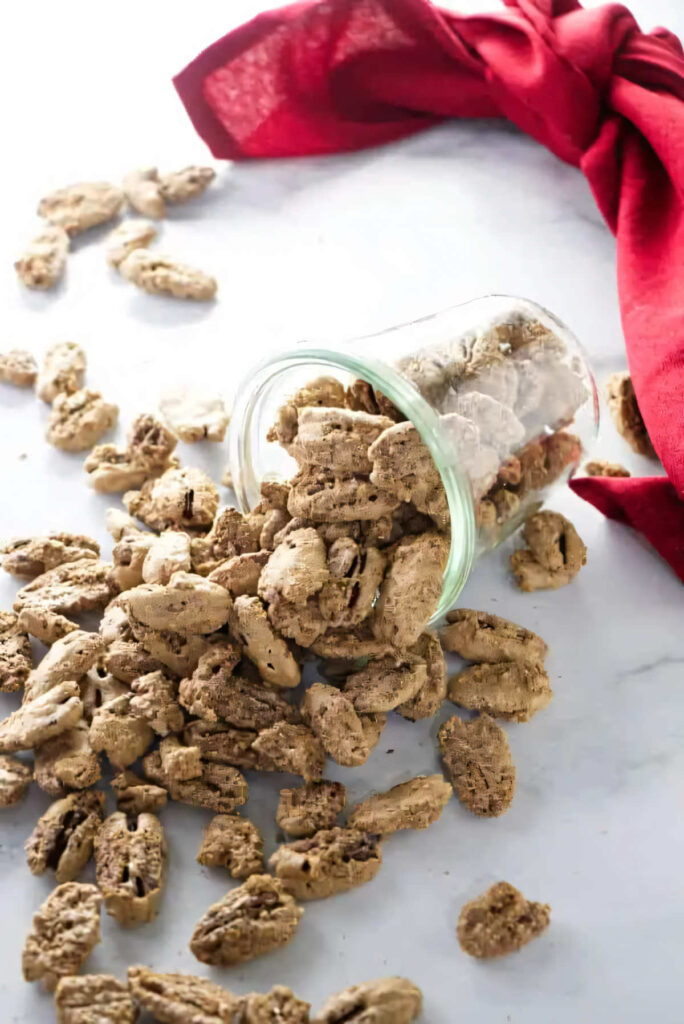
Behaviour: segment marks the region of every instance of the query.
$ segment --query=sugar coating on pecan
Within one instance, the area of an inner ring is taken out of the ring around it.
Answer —
[[[535,633],[504,618],[489,613],[464,608],[451,611],[447,615],[447,626],[442,633],[442,644],[445,650],[453,652],[468,660],[479,662],[522,661],[543,662],[548,651],[546,643]]]
[[[198,862],[204,866],[223,867],[227,869],[233,878],[244,879],[253,874],[263,873],[263,840],[256,826],[250,820],[234,815],[216,815],[205,828],[200,849],[197,855]]]
[[[33,655],[28,633],[20,626],[18,618],[14,613],[0,611],[0,692],[13,692],[19,690],[25,684],[29,677],[33,666]]]
[[[455,715],[442,724],[438,734],[439,746],[446,770],[458,799],[476,815],[486,817],[498,817],[510,807],[515,791],[516,772],[505,733],[487,714],[483,713],[471,721],[463,721]]]
[[[167,850],[163,827],[154,814],[141,813],[134,820],[119,810],[106,818],[95,839],[95,855],[97,883],[102,893],[107,912],[123,925],[134,926],[152,921],[157,913],[165,881]]]
[[[296,898],[303,901],[324,898],[340,892],[344,892],[371,881],[379,870],[382,860],[381,846],[379,836],[354,828],[335,828],[319,831],[310,838],[300,839],[279,847],[269,860],[269,865],[288,891]]]
[[[348,820],[348,826],[367,832],[380,834],[384,836],[402,829],[425,829],[439,818],[445,805],[451,797],[451,787],[439,773],[429,776],[420,776],[395,786],[385,793],[370,796],[353,808]]]
[[[63,564],[86,559],[97,560],[101,548],[96,541],[86,536],[62,532],[41,536],[15,538],[0,547],[3,569],[12,575],[20,578],[33,579]]]
[[[387,977],[351,987],[329,998],[319,1012],[312,1020],[312,1024],[379,1024],[413,1024],[422,1011],[422,992],[409,980],[399,977]]]
[[[463,906],[459,918],[457,932],[460,946],[467,954],[479,958],[491,958],[515,952],[542,933],[550,923],[550,907],[546,904],[529,901],[515,888],[506,881],[493,884],[485,893]]]
[[[511,555],[510,563],[518,588],[527,592],[543,589],[556,589],[571,582],[586,563],[587,549],[571,522],[561,514],[546,510],[529,517],[523,529],[523,538],[529,547],[517,550]]]
[[[100,910],[102,895],[95,885],[72,882],[66,882],[54,889],[33,917],[32,927],[26,939],[22,954],[22,968],[25,981],[42,981],[48,991],[54,990],[60,978],[76,974],[100,939]]]
[[[101,974],[60,978],[55,991],[55,1004],[57,1015],[57,1024],[135,1024],[137,1017],[137,1010],[127,986],[111,975]]]
[[[104,794],[95,790],[69,794],[53,803],[39,819],[34,830],[25,843],[25,849],[29,868],[34,875],[39,875],[50,869],[55,871],[56,882],[60,883],[74,880],[80,873],[91,856],[95,839],[104,818]]]
[[[22,706],[0,722],[0,752],[8,753],[35,748],[55,736],[75,726],[82,716],[83,708],[78,685],[75,681],[66,681],[58,684],[48,691]]]
[[[202,471],[194,467],[178,468],[167,469],[159,478],[147,480],[140,489],[124,493],[123,501],[129,513],[142,521],[153,530],[162,531],[169,528],[186,529],[206,529],[211,526],[218,509],[219,499],[218,490],[208,476]]]
[[[13,349],[4,354],[0,354],[0,382],[10,384],[16,387],[28,388],[34,386],[37,375],[37,365],[34,356],[25,350]]]
[[[343,783],[323,780],[306,783],[301,787],[281,789],[276,816],[276,822],[283,831],[294,838],[302,838],[309,837],[320,830],[334,828],[346,803],[346,790]]]
[[[492,664],[482,664],[471,667],[451,678],[448,685],[448,697],[455,703],[470,710],[483,711],[495,717],[522,722],[528,720],[540,710],[547,706],[552,696],[549,678],[542,666],[533,662],[501,662]]]
[[[124,195],[121,189],[107,182],[96,181],[78,183],[55,190],[41,199],[37,211],[39,216],[60,227],[70,236],[77,235],[88,229],[113,219],[119,212],[124,202]]]

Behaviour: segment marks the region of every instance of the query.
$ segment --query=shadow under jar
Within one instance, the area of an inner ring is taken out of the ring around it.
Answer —
[[[243,512],[258,504],[262,480],[289,480],[298,467],[284,449],[266,438],[281,408],[296,391],[323,375],[337,378],[346,388],[353,408],[392,413],[393,418],[411,420],[426,445],[442,480],[444,513],[435,517],[435,525],[451,537],[440,602],[432,621],[436,622],[452,607],[465,584],[476,556],[494,547],[546,502],[551,490],[568,479],[588,453],[597,433],[599,412],[595,382],[582,347],[569,329],[555,316],[532,301],[506,296],[486,296],[384,331],[327,348],[305,341],[257,366],[240,385],[231,424],[230,461],[236,494]]]

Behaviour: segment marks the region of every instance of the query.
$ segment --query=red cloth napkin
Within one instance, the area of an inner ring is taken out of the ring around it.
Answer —
[[[175,85],[196,128],[216,157],[238,159],[329,153],[387,142],[452,117],[506,117],[565,161],[582,168],[601,211],[617,240],[619,296],[631,374],[648,433],[672,483],[668,489],[659,478],[574,481],[573,489],[606,513],[644,531],[684,581],[684,512],[677,511],[684,492],[684,57],[680,41],[664,28],[643,34],[629,10],[616,3],[585,11],[576,0],[506,0],[507,9],[494,14],[462,16],[435,8],[428,0],[327,0],[294,5],[261,15],[213,44],[175,78]],[[656,543],[663,530],[677,533]]]

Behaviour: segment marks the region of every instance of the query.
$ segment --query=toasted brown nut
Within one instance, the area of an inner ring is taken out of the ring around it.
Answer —
[[[139,219],[129,219],[124,221],[110,233],[105,242],[105,254],[108,264],[115,269],[119,267],[122,261],[134,250],[140,248],[147,248],[157,235],[157,229],[150,221]]]
[[[119,265],[119,270],[124,278],[150,294],[157,295],[170,295],[177,298],[207,301],[215,297],[218,286],[215,279],[202,271],[178,260],[173,257],[138,248],[132,251]]]
[[[29,579],[33,579],[63,564],[86,559],[97,559],[100,552],[99,544],[89,537],[67,533],[56,533],[51,535],[15,539],[3,545],[0,549],[3,558],[2,565],[5,571],[14,576]]]
[[[259,596],[268,603],[279,597],[295,604],[301,604],[320,590],[329,577],[325,545],[315,529],[310,528],[293,531],[272,553],[261,574],[258,589]]]
[[[259,547],[259,529],[235,508],[226,508],[217,515],[208,534],[192,541],[191,552],[193,571],[205,576],[209,574],[227,559],[236,555],[257,551]]]
[[[655,454],[637,402],[632,380],[628,372],[623,371],[613,374],[606,383],[606,398],[610,415],[617,430],[635,452],[653,458]]]
[[[38,604],[25,606],[18,615],[18,624],[20,629],[33,636],[47,646],[51,646],[55,642],[78,628],[77,625],[58,613],[43,608]]]
[[[362,719],[355,709],[351,699],[341,692],[336,687],[321,683],[314,683],[305,693],[302,703],[303,718],[320,741],[326,753],[341,765],[350,766],[364,764],[372,749],[364,728]]]
[[[561,514],[549,511],[542,511],[532,516],[526,521],[523,531],[523,537],[529,548],[514,552],[510,560],[518,586],[525,591],[550,588],[555,589],[568,583],[574,578],[586,562],[586,547],[572,524]]]
[[[216,815],[205,829],[201,846],[197,856],[198,862],[205,866],[222,867],[227,868],[233,878],[244,879],[253,874],[263,873],[263,840],[256,826],[250,820],[234,815]]]
[[[364,831],[385,836],[402,829],[425,829],[439,818],[445,805],[451,797],[451,787],[440,774],[428,776],[420,776],[395,786],[385,793],[371,796],[353,808],[348,820],[348,826]]]
[[[258,734],[255,730],[238,728],[223,723],[198,720],[190,723],[184,731],[183,738],[187,745],[199,747],[203,761],[225,764],[245,769],[273,770],[272,763],[261,757],[251,746]]]
[[[156,915],[165,881],[167,850],[164,831],[158,819],[152,814],[142,813],[134,821],[121,812],[115,812],[106,819],[95,839],[95,854],[97,883],[103,895],[107,912],[123,925],[134,926],[152,921]]]
[[[176,572],[167,585],[144,584],[126,592],[123,598],[123,605],[130,618],[152,630],[167,630],[182,633],[208,634],[220,629],[228,620],[233,602],[225,589],[195,574]]]
[[[34,385],[37,375],[37,364],[32,354],[24,350],[12,349],[6,354],[0,354],[0,383],[6,383],[17,387],[28,388]]]
[[[155,539],[146,556],[142,568],[142,578],[145,583],[167,585],[170,581],[175,572],[189,572],[191,568],[191,545],[189,536],[183,532],[173,531],[166,531]]]
[[[600,459],[596,459],[587,462],[584,467],[585,475],[592,476],[620,478],[627,478],[631,476],[630,472],[620,464]]]
[[[147,723],[158,735],[163,736],[181,731],[184,724],[184,715],[177,701],[177,684],[168,678],[159,670],[139,677],[132,682],[131,687],[134,695],[130,701],[130,712],[136,717]]]
[[[549,678],[541,665],[530,662],[501,662],[494,664],[480,664],[467,669],[450,679],[448,690],[449,699],[462,707],[486,712],[492,716],[514,721],[527,721],[538,711],[546,707],[552,696]]]
[[[441,726],[438,734],[440,750],[449,777],[459,800],[478,816],[497,817],[509,809],[515,790],[516,773],[505,732],[486,714],[480,714],[476,719],[466,722],[454,715]]]
[[[30,766],[14,758],[4,755],[0,755],[0,808],[6,808],[19,802],[24,795],[33,777],[33,772]]]
[[[133,966],[128,971],[129,987],[135,1003],[139,1005],[156,1020],[171,1024],[234,1024],[240,1005],[240,999],[208,979],[180,973],[159,974],[141,966]]]
[[[161,415],[172,431],[185,443],[194,443],[204,440],[219,442],[224,440],[230,418],[223,399],[217,395],[192,392],[186,389],[168,392],[160,398],[159,407]]]
[[[467,609],[457,609],[447,613],[447,626],[442,635],[442,644],[445,649],[456,653],[466,659],[479,662],[528,661],[543,662],[548,652],[547,644],[535,633],[508,620],[486,612]]]
[[[344,694],[359,712],[385,712],[393,709],[413,698],[418,694],[427,681],[427,667],[423,661],[413,657],[409,662],[397,664],[397,660],[390,657],[369,662],[366,668],[351,674],[345,683]]]
[[[154,782],[167,787],[172,799],[195,806],[202,807],[217,813],[228,814],[246,802],[248,797],[248,787],[244,776],[235,768],[218,762],[202,761],[202,776],[186,780],[169,780],[164,771],[159,750],[143,757],[143,765],[146,776]]]
[[[71,789],[84,790],[98,781],[101,775],[99,760],[90,745],[88,724],[84,719],[80,719],[75,726],[50,739],[35,750],[34,761],[36,783],[46,792],[53,797],[63,797]]]
[[[116,795],[117,803],[117,809],[130,817],[136,817],[143,813],[155,814],[167,804],[168,794],[165,788],[142,780],[129,768],[116,774],[111,781],[111,785]]]
[[[13,692],[19,690],[26,682],[30,675],[33,664],[33,656],[30,641],[27,633],[20,627],[17,616],[10,612],[0,611],[0,692]]]
[[[437,607],[442,588],[442,577],[448,553],[448,542],[441,536],[434,532],[402,538],[395,550],[381,588],[374,615],[373,630],[376,637],[402,650],[412,646],[417,642]]]
[[[137,1012],[127,986],[111,975],[100,974],[61,978],[55,992],[55,1003],[57,1014],[57,1024],[134,1024],[137,1019]]]
[[[253,742],[252,747],[273,770],[290,772],[303,777],[307,782],[320,779],[323,773],[325,762],[325,752],[319,740],[306,726],[280,721],[272,726],[259,732],[257,739]]]
[[[285,641],[275,633],[259,598],[242,596],[236,599],[234,607],[241,641],[244,645],[245,653],[256,665],[264,681],[275,686],[289,688],[297,686],[301,678],[300,669]]]
[[[43,611],[55,612],[64,615],[75,615],[105,607],[112,597],[112,591],[109,579],[112,564],[101,562],[95,559],[84,558],[57,567],[42,574],[20,589],[15,597],[14,610],[20,613],[25,607],[38,606]]]
[[[211,167],[191,165],[179,171],[167,173],[159,177],[159,192],[163,199],[171,203],[184,203],[201,195],[215,178],[215,171]]]
[[[131,641],[116,640],[107,647],[102,661],[104,669],[118,680],[130,684],[139,677],[160,670],[161,664],[144,650],[143,646],[139,642]]]
[[[48,348],[45,353],[41,367],[35,382],[36,392],[39,398],[50,405],[59,394],[65,393],[69,394],[79,391],[83,386],[87,361],[86,354],[82,347],[72,342],[58,342]]]
[[[40,663],[32,672],[25,686],[24,704],[47,692],[59,682],[81,678],[98,660],[105,648],[105,642],[98,633],[75,630],[53,644]]]
[[[366,477],[347,477],[337,478],[321,467],[312,467],[300,471],[293,479],[288,501],[288,511],[292,517],[301,517],[322,523],[332,523],[379,519],[392,513],[400,503],[393,491],[373,485]]]
[[[48,869],[53,869],[58,883],[74,880],[80,873],[92,854],[94,841],[104,818],[104,793],[86,790],[80,793],[72,793],[52,804],[39,819],[33,832],[25,844],[28,865],[33,875],[41,875]]]
[[[378,836],[352,828],[336,828],[320,831],[310,838],[302,839],[280,846],[269,860],[269,865],[287,889],[295,898],[303,901],[324,898],[339,892],[344,892],[370,881],[375,877],[382,861],[381,845]]]
[[[131,709],[132,693],[125,693],[108,701],[94,711],[89,733],[89,738],[92,749],[97,752],[104,751],[112,764],[118,768],[125,768],[146,752],[154,740],[154,733],[148,724],[134,715]]]
[[[66,681],[58,684],[48,692],[19,708],[0,723],[0,752],[8,753],[35,748],[55,736],[75,726],[82,715],[83,709],[78,684],[72,681]]]
[[[160,477],[146,481],[140,490],[128,492],[124,495],[123,501],[129,512],[154,530],[161,531],[169,528],[190,529],[211,527],[218,508],[219,496],[216,487],[205,473],[193,467],[167,469]]]
[[[181,681],[179,692],[180,701],[189,712],[209,722],[220,719],[237,728],[259,730],[267,728],[280,721],[299,722],[300,718],[297,708],[287,702],[271,687],[220,671],[210,674],[206,670],[217,665],[217,658],[211,650],[200,659],[196,670],[192,677]]]
[[[159,749],[162,771],[169,784],[179,781],[184,781],[202,776],[203,767],[200,748],[182,744],[176,736],[168,736],[161,741]]]
[[[389,977],[351,987],[329,998],[323,1007],[313,1019],[311,1024],[371,1024],[412,1024],[420,1014],[422,1009],[422,995],[420,989],[406,979],[398,977]]]
[[[156,167],[143,167],[131,172],[124,177],[122,187],[126,198],[134,210],[146,217],[157,219],[164,217],[166,213],[165,202],[160,192],[159,175]]]
[[[74,184],[54,191],[41,199],[38,208],[38,215],[65,230],[69,236],[73,236],[112,219],[117,215],[124,201],[123,191],[108,183],[99,181]]]
[[[240,886],[228,892],[222,900],[211,906],[197,924],[190,943],[191,950],[200,962],[221,966],[243,963],[281,947],[293,938],[303,912],[296,904],[279,880],[267,875],[252,875]]]
[[[75,974],[85,961],[94,947],[100,940],[100,906],[103,898],[96,886],[68,881],[54,889],[33,917],[32,928],[25,942],[22,954],[22,967],[24,979],[30,981],[42,980],[48,991],[53,991],[60,978]]]
[[[219,564],[208,576],[209,580],[222,586],[230,592],[233,598],[243,595],[256,596],[260,574],[269,557],[269,551],[260,551],[236,555]]]
[[[118,418],[118,406],[105,402],[100,392],[84,389],[69,394],[61,393],[54,399],[46,433],[46,440],[55,447],[68,452],[81,452],[92,448],[102,436],[114,427]]]
[[[310,782],[300,787],[281,790],[276,817],[277,824],[284,832],[296,838],[310,837],[318,831],[334,827],[346,803],[346,789],[342,783],[323,780],[316,782]]]
[[[438,711],[446,697],[447,687],[446,664],[440,643],[435,634],[430,631],[425,631],[409,653],[425,662],[427,677],[425,682],[415,696],[397,706],[395,710],[404,718],[413,721],[432,716]]]
[[[486,892],[463,907],[458,921],[458,938],[463,951],[477,958],[490,958],[508,954],[518,950],[542,933],[550,923],[550,909],[548,905],[529,901],[509,883],[499,882],[492,886]]]

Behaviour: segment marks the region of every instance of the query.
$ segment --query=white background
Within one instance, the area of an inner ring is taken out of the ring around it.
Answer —
[[[105,267],[100,232],[74,243],[66,284],[53,294],[28,293],[15,280],[11,264],[37,224],[32,211],[43,192],[76,179],[119,177],[142,162],[170,169],[207,158],[169,81],[205,45],[266,5],[246,0],[192,4],[121,1],[114,6],[72,1],[8,6],[0,65],[4,101],[0,278],[3,348],[26,346],[37,352],[64,337],[83,343],[89,352],[88,382],[122,407],[120,432],[169,385],[190,382],[232,394],[248,365],[271,349],[304,336],[360,334],[490,291],[520,293],[547,305],[570,324],[590,352],[599,379],[625,364],[614,279],[614,244],[580,175],[504,124],[453,123],[390,147],[327,159],[273,162],[220,169],[217,183],[202,201],[173,212],[162,226],[161,248],[216,273],[221,289],[215,305],[185,304],[138,294]],[[210,972],[215,979],[240,992],[284,982],[317,1005],[330,990],[386,973],[405,973],[423,987],[429,1024],[573,1024],[582,1021],[680,1021],[684,922],[681,864],[684,853],[684,724],[681,584],[645,543],[566,493],[554,506],[572,516],[589,547],[589,564],[571,586],[557,593],[518,594],[506,571],[507,548],[476,568],[461,603],[502,613],[541,632],[551,645],[549,664],[556,699],[531,723],[508,728],[520,782],[512,810],[499,821],[476,820],[454,801],[427,833],[400,834],[386,844],[385,865],[374,883],[351,894],[308,906],[298,936],[286,950],[241,969]],[[1,534],[61,529],[89,532],[108,545],[102,514],[108,502],[87,490],[79,456],[61,455],[42,441],[48,410],[30,394],[0,387]],[[171,849],[168,887],[157,922],[131,933],[108,920],[87,969],[122,972],[130,962],[208,974],[186,948],[194,922],[229,885],[225,876],[193,862],[207,813],[175,805],[163,813]],[[50,890],[53,879],[30,877],[21,845],[49,798],[36,789],[22,806],[2,812],[0,831],[0,1021],[42,1024],[53,1019],[50,999],[20,979],[20,949],[33,912]],[[554,907],[547,936],[513,958],[490,964],[471,962],[456,945],[455,926],[461,904],[501,877]],[[392,721],[366,767],[329,773],[348,782],[351,801],[419,772],[436,770],[435,731],[454,708],[446,707],[433,723]],[[275,844],[273,818],[279,786],[293,781],[275,777],[253,780],[248,813],[264,827],[269,851]],[[645,29],[659,23],[684,33],[684,11],[679,0],[633,0]],[[653,467],[629,452],[606,420],[596,450],[647,474]],[[216,445],[209,452],[183,449],[183,460],[211,467],[218,481],[226,454]],[[9,608],[16,585],[1,579],[0,603]],[[494,3],[470,1],[461,8],[487,10]],[[4,712],[16,706],[16,697],[1,697]]]

